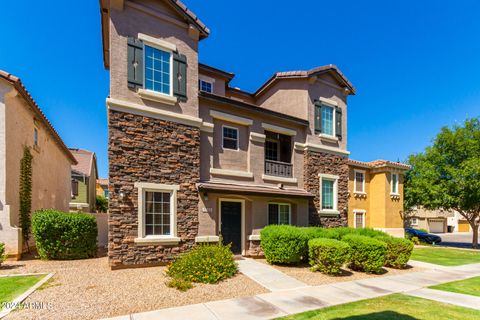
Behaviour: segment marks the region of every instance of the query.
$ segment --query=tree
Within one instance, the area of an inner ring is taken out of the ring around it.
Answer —
[[[103,213],[107,212],[108,208],[108,199],[103,196],[99,195],[97,195],[96,198],[96,211],[102,213]]]
[[[29,251],[29,246],[28,242],[30,238],[31,221],[30,214],[31,216],[32,194],[32,160],[33,158],[28,147],[25,145],[22,159],[20,161],[20,184],[19,188],[20,210],[20,215],[19,220],[22,231],[23,240]]]
[[[478,231],[480,224],[480,119],[466,119],[463,126],[456,125],[451,128],[443,127],[433,142],[432,146],[426,148],[425,152],[409,156],[408,163],[413,167],[406,173],[405,190],[405,210],[409,209],[416,205],[422,206],[428,209],[434,209],[455,210],[467,220],[473,230],[472,247],[478,249]]]

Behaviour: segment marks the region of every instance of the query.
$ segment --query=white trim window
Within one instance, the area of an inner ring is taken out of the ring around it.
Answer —
[[[418,219],[416,217],[412,217],[414,218],[411,218],[411,225],[414,226],[418,226]]]
[[[291,205],[287,203],[280,203],[272,202],[268,204],[268,224],[287,224],[291,224]]]
[[[331,106],[324,104],[322,104],[321,109],[321,117],[322,125],[321,123],[322,130],[322,134],[324,134],[330,136],[335,136],[335,108]]]
[[[391,173],[391,182],[390,180],[391,188],[391,194],[394,195],[399,195],[399,174],[397,173]]]
[[[365,210],[360,210],[356,209],[353,211],[354,215],[354,228],[365,228],[366,212]]]
[[[135,186],[138,190],[138,237],[135,242],[144,242],[143,240],[157,241],[160,242],[163,240],[179,240],[176,236],[177,197],[178,185],[170,185],[151,183],[136,183]]]
[[[202,91],[210,93],[214,92],[213,91],[213,83],[202,79],[199,79],[199,90]]]
[[[365,171],[363,170],[359,170],[355,169],[354,172],[354,193],[362,194],[366,194],[365,187]]]
[[[325,213],[338,214],[338,181],[339,177],[334,175],[323,174],[319,174],[320,180],[320,203],[321,213]]]
[[[222,126],[222,145],[223,149],[225,149],[238,150],[239,146],[239,133],[238,128],[226,126]]]
[[[151,45],[144,44],[144,89],[171,96],[173,95],[173,83],[172,79],[173,73],[173,55],[171,51],[168,51],[163,48],[155,47]]]

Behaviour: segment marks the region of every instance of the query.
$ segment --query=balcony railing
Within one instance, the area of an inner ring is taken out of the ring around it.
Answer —
[[[292,177],[292,164],[283,162],[269,160],[265,160],[265,174],[267,175],[283,177]]]

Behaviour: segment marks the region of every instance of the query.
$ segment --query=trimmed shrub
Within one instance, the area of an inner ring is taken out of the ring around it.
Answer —
[[[348,260],[350,256],[350,246],[345,242],[333,239],[321,238],[313,239],[308,241],[309,253],[309,262],[312,267],[312,271],[320,271],[323,273],[335,275],[341,273],[341,268]]]
[[[192,288],[193,286],[191,282],[182,278],[173,278],[166,282],[167,287],[171,288],[175,288],[180,291],[184,292]]]
[[[351,254],[349,266],[352,270],[360,271],[364,271],[368,273],[380,273],[385,263],[385,258],[387,249],[387,245],[382,241],[364,236],[351,234],[353,235],[346,235],[342,240],[348,243],[351,248]]]
[[[332,239],[339,239],[339,235],[337,231],[337,228],[333,228],[313,227],[301,227],[303,228],[299,228],[304,232],[305,232],[309,239],[323,238]]]
[[[0,241],[0,266],[6,258],[5,250],[5,246],[3,242],[2,244]]]
[[[36,243],[37,249],[41,259],[65,260],[91,258],[97,256],[97,226],[95,217],[89,214],[81,213],[67,213],[51,209],[37,211],[32,218],[32,232]]]
[[[195,247],[191,250],[181,255],[171,264],[167,268],[167,275],[175,279],[182,279],[188,282],[207,283],[213,284],[236,275],[238,268],[229,244],[228,247],[220,243],[213,245],[203,244]]]
[[[261,247],[265,255],[267,262],[272,264],[276,263],[281,264],[297,264],[307,257],[308,251],[308,245],[309,235],[314,231],[288,225],[270,225],[261,230]]]
[[[383,241],[387,244],[387,250],[385,258],[385,266],[394,268],[401,269],[405,268],[409,260],[413,250],[414,246],[413,242],[407,239],[390,237],[389,238],[381,237],[376,239]]]

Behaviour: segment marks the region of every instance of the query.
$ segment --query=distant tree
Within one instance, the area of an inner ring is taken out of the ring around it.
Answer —
[[[107,212],[108,208],[108,199],[103,196],[99,195],[97,195],[96,198],[96,211],[99,212]]]
[[[436,209],[455,210],[467,220],[473,230],[472,247],[478,249],[478,231],[480,224],[480,119],[466,119],[463,126],[456,125],[451,128],[443,127],[433,142],[432,146],[426,148],[425,152],[409,156],[408,163],[413,167],[406,173],[405,190],[405,210],[407,211],[416,205],[422,206],[428,209]]]

